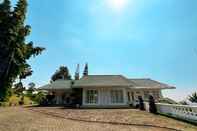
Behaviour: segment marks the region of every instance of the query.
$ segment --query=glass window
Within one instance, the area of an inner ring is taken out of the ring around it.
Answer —
[[[86,103],[91,104],[97,104],[98,102],[98,91],[96,90],[87,90],[86,93]]]
[[[114,103],[123,103],[123,91],[121,90],[111,90],[111,102]]]

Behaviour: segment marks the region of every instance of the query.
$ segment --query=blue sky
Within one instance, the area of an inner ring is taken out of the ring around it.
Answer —
[[[177,90],[169,90],[164,91],[164,95],[178,100],[182,100],[190,93],[197,90],[197,0],[121,0],[100,0],[60,0],[56,1],[42,0],[29,0],[28,14],[26,23],[32,25],[32,32],[27,40],[34,41],[36,45],[45,47],[47,50],[41,55],[36,58],[29,61],[34,71],[33,75],[23,82],[27,83],[33,81],[39,86],[48,83],[51,76],[60,65],[65,65],[69,67],[71,73],[74,74],[76,66],[79,62],[82,73],[84,65],[88,61],[90,74],[122,74],[131,78],[150,78],[176,86]]]

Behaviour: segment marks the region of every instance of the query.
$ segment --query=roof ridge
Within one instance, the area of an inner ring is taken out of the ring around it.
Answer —
[[[150,78],[127,78],[130,80],[153,80]]]

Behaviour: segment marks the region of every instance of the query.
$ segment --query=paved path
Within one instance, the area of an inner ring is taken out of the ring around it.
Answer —
[[[49,114],[49,115],[29,110],[24,108],[18,107],[12,107],[10,108],[0,108],[0,131],[121,131],[167,131],[170,129],[165,129],[149,127],[138,126],[118,125],[109,124],[101,123],[91,123],[80,121],[76,121],[53,116]]]

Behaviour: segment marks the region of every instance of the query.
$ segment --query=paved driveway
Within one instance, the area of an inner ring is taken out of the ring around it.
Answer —
[[[112,123],[92,122],[84,120],[80,121],[81,120],[73,120],[63,116],[65,115],[60,113],[64,112],[65,113],[67,109],[44,108],[29,108],[15,107],[12,107],[8,108],[0,108],[0,131],[121,131],[167,131],[172,129],[145,126],[133,125],[122,125]],[[189,130],[193,130],[197,129],[197,128],[193,127],[195,128],[188,128]],[[69,109],[68,111],[73,111]],[[74,112],[77,110],[73,110]],[[55,113],[52,112],[55,111]]]

